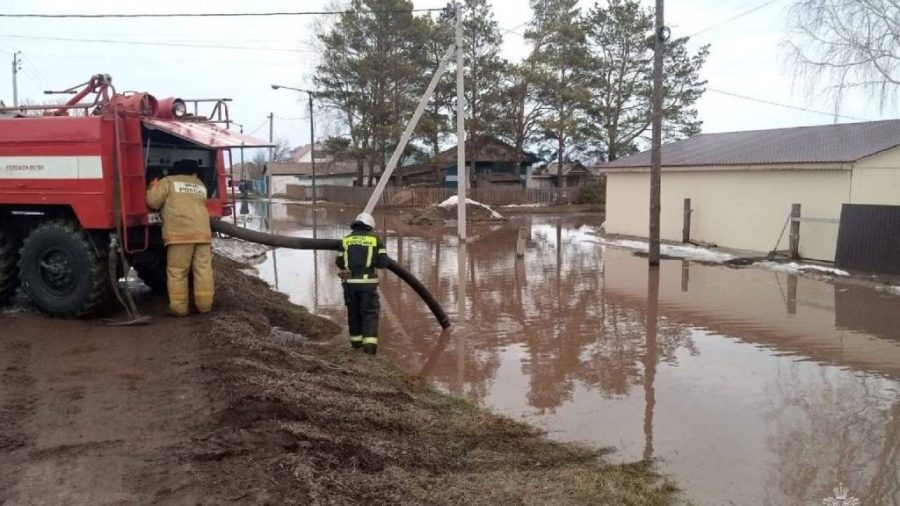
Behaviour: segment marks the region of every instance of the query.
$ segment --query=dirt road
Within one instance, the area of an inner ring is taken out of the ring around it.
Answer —
[[[57,320],[30,314],[0,316],[0,452],[3,471],[0,475],[0,503],[13,505],[68,504],[145,504],[169,497],[174,502],[185,503],[200,498],[191,464],[178,462],[169,449],[179,445],[211,409],[203,381],[197,341],[189,338],[193,321],[164,317],[160,301],[155,301],[149,311],[157,316],[152,326],[126,328],[106,327],[95,321]]]
[[[155,319],[150,327],[108,328],[95,321],[54,320],[30,313],[0,316],[0,505],[274,504],[669,504],[674,489],[643,466],[604,464],[595,450],[549,442],[535,429],[475,408],[464,401],[439,394],[417,379],[397,372],[382,361],[328,343],[340,329],[332,322],[313,316],[228,262],[217,260],[217,309],[212,315],[187,319],[167,318],[162,301],[151,296],[141,303]]]

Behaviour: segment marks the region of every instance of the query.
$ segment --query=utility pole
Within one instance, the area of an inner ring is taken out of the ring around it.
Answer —
[[[664,24],[664,0],[656,0],[654,40],[653,79],[652,102],[652,142],[651,151],[649,235],[650,236],[648,262],[651,267],[659,266],[660,261],[660,225],[661,203],[661,148],[663,92],[662,88],[664,44],[668,37],[668,30]]]
[[[21,59],[22,51],[17,51],[13,53],[12,66],[12,80],[13,102],[13,106],[16,107],[18,106],[17,77],[18,73],[21,69],[22,60]]]
[[[274,162],[275,153],[274,140],[274,113],[270,113],[268,116],[269,124],[269,142],[271,146],[269,149],[269,161]]]
[[[274,142],[274,113],[270,112],[268,117],[269,121],[269,142],[271,146],[269,149],[269,163],[274,162],[275,151]],[[273,192],[272,186],[273,180],[271,172],[267,172],[267,190],[269,203],[271,204]]]
[[[458,1],[455,6],[456,26],[455,38],[456,48],[456,58],[457,74],[456,78],[457,96],[457,129],[458,151],[457,169],[458,183],[458,234],[460,242],[465,242],[467,233],[466,226],[466,189],[468,182],[466,170],[465,147],[466,142],[465,117],[466,101],[464,91],[464,63],[463,40],[462,7]]]
[[[458,0],[455,4],[456,83],[457,93],[456,113],[457,117],[457,178],[458,182],[457,205],[458,233],[457,262],[457,325],[464,326],[466,319],[466,290],[467,264],[466,237],[467,233],[466,210],[467,205],[466,192],[468,181],[466,169],[466,143],[465,120],[466,101],[464,91],[464,59],[462,5]],[[464,333],[461,332],[458,347],[458,372],[462,378],[464,365],[465,343]]]
[[[313,92],[308,91],[309,108],[310,128],[311,162],[311,176],[312,198],[312,202],[314,209],[317,203],[316,190],[316,166],[315,157],[316,155],[315,144],[313,106]]]

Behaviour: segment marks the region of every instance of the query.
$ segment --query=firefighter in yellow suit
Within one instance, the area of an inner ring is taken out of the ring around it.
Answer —
[[[204,313],[211,311],[214,297],[214,286],[212,265],[210,220],[207,208],[207,188],[197,176],[197,163],[192,160],[182,160],[175,163],[169,176],[152,182],[146,197],[148,206],[161,211],[163,239],[167,249],[167,288],[171,313],[177,316],[187,316],[190,312],[188,275],[193,274],[194,303],[199,312]]]

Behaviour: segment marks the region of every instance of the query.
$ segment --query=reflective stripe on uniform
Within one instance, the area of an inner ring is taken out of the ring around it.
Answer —
[[[351,278],[346,281],[346,283],[351,284],[377,284],[379,279],[375,278],[359,279],[355,278]]]
[[[374,247],[373,246],[369,246],[368,248],[367,257],[366,261],[365,266],[367,269],[372,267],[372,263]]]
[[[350,235],[343,238],[343,245],[345,250],[349,246],[357,246],[376,247],[378,239],[374,236],[364,235]]]
[[[388,251],[384,248],[379,248],[378,250],[378,254],[386,254],[387,252]]]
[[[363,344],[372,344],[377,345],[378,343],[378,338],[376,337],[366,337],[362,339]]]
[[[351,342],[363,342],[363,337],[361,336],[351,336],[350,339]]]

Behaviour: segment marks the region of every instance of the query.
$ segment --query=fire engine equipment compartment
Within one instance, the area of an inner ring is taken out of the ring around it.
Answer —
[[[160,179],[168,175],[176,162],[183,160],[194,160],[197,164],[198,170],[197,175],[207,188],[209,198],[215,198],[218,192],[217,177],[217,164],[218,160],[217,151],[180,138],[161,130],[147,128],[145,125],[142,129],[142,143],[144,152],[145,180],[146,184],[155,179]]]

